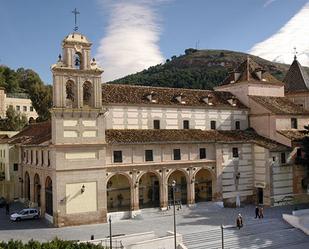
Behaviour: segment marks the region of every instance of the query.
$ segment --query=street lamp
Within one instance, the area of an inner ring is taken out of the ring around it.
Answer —
[[[175,249],[177,248],[176,237],[176,222],[175,207],[175,194],[176,182],[174,179],[172,182],[173,201],[173,210],[174,226],[174,247]]]
[[[112,249],[112,229],[111,225],[112,219],[111,221],[111,216],[109,216],[109,230],[110,236],[109,234],[110,240],[110,249]]]

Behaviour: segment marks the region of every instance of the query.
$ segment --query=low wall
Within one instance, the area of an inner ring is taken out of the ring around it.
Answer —
[[[309,235],[309,209],[305,209],[303,210],[299,210],[295,211],[294,210],[292,215],[288,214],[283,214],[282,216],[284,220],[294,227],[299,229],[303,231],[305,234]]]

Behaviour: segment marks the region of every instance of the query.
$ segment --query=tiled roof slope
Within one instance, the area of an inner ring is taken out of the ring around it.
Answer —
[[[283,83],[275,78],[270,73],[266,71],[258,64],[248,57],[248,58],[235,69],[234,72],[230,73],[228,77],[220,84],[220,86],[225,85],[239,83],[246,82],[264,84],[270,84],[283,85]]]
[[[285,84],[285,89],[287,92],[302,91],[309,91],[309,77],[307,73],[303,67],[300,64],[296,58],[295,58],[288,71],[283,81]]]
[[[181,130],[162,129],[158,130],[136,130],[132,129],[122,130],[115,130],[111,129],[106,131],[106,142],[109,144],[132,144],[167,143],[206,142],[222,142],[226,143],[231,142],[239,142],[243,143],[246,142],[250,143],[254,143],[267,148],[271,150],[278,151],[287,150],[287,147],[272,140],[263,137],[259,135],[253,130],[251,129],[243,131],[231,131],[209,130],[199,130],[197,129]]]
[[[45,121],[47,122],[35,123],[31,124],[23,129],[23,130],[11,138],[9,141],[10,144],[12,144],[35,145],[40,144],[48,141],[51,140],[51,122],[49,121]]]
[[[284,97],[278,97],[258,96],[250,96],[251,99],[260,104],[264,107],[270,111],[275,114],[281,114],[285,115],[286,114],[305,115],[309,115],[309,111],[298,105],[289,100],[288,98]]]
[[[281,131],[276,131],[280,134],[281,134],[289,139],[293,141],[298,141],[302,140],[305,136],[309,136],[309,131],[305,130],[279,130]]]
[[[191,89],[173,88],[154,87],[144,86],[123,85],[119,84],[102,84],[102,100],[103,104],[131,104],[135,105],[139,104],[154,105],[185,106],[197,106],[213,108],[231,108],[235,109],[242,108],[247,108],[240,101],[236,100],[236,105],[232,106],[228,101],[228,100],[236,97],[230,93],[217,91]],[[209,105],[202,100],[206,97],[212,97],[213,105]],[[181,99],[185,102],[181,103],[175,98],[180,95],[182,95]],[[152,102],[147,99],[147,95],[149,95],[152,94],[152,98],[154,101]]]

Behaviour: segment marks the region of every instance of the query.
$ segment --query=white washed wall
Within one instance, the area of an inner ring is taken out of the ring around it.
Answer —
[[[253,193],[253,176],[252,153],[252,148],[251,144],[224,144],[222,149],[223,161],[222,190],[223,198],[231,198],[236,197],[239,192],[240,197],[251,196]],[[233,158],[232,151],[233,146],[238,148],[239,158]],[[236,176],[239,171],[240,177],[238,181],[238,191],[236,187],[237,183]]]
[[[240,121],[241,130],[248,128],[247,111],[243,110],[222,110],[216,109],[194,108],[181,108],[177,107],[173,108],[162,107],[128,106],[109,106],[109,111],[106,117],[107,125],[107,129],[153,129],[153,120],[158,119],[160,120],[160,129],[183,129],[183,120],[189,120],[191,130],[192,129],[210,130],[210,121],[216,121],[217,129],[222,130],[228,130],[235,129],[235,121]]]

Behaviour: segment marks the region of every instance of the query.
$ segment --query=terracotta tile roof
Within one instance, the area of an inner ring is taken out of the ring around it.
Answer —
[[[184,143],[191,142],[189,143],[200,142],[219,142],[226,143],[230,142],[243,143],[245,142],[250,143],[254,143],[267,148],[276,151],[287,150],[289,148],[272,140],[263,137],[257,134],[254,130],[250,129],[243,131],[233,131],[207,130],[188,129],[190,130],[173,130],[169,129],[153,130],[136,130],[132,129],[122,130],[115,130],[111,129],[106,131],[106,142],[109,144],[136,144],[167,143]]]
[[[309,111],[298,105],[292,102],[292,101],[285,97],[278,97],[258,96],[250,96],[251,99],[260,104],[264,107],[270,111],[275,114],[280,114],[287,115],[285,114],[304,115],[309,115]]]
[[[220,85],[220,86],[245,82],[255,83],[262,84],[268,84],[283,85],[283,83],[275,78],[270,73],[266,71],[258,64],[248,57],[244,62],[243,62],[231,73],[227,77]]]
[[[283,81],[285,84],[285,91],[289,92],[308,91],[309,91],[309,76],[305,70],[300,64],[296,58],[295,58],[288,71]]]
[[[278,130],[280,131],[276,131],[280,134],[284,136],[293,141],[298,141],[302,140],[305,136],[309,136],[309,131],[305,130]]]
[[[196,106],[214,108],[234,108],[232,109],[247,108],[241,102],[237,100],[235,96],[230,93],[226,92],[204,90],[173,88],[154,87],[144,86],[113,84],[102,84],[102,101],[104,105],[113,104],[131,104],[135,105],[139,104],[148,105],[157,105],[180,106]],[[208,104],[202,99],[207,97],[212,100],[212,105]],[[228,101],[232,99],[235,99],[235,105],[231,105]],[[176,98],[180,96],[182,103]]]
[[[9,143],[12,144],[34,145],[37,145],[48,141],[51,140],[51,121],[45,121],[47,122],[35,123],[31,124],[26,127],[20,132],[11,138],[10,137]]]

